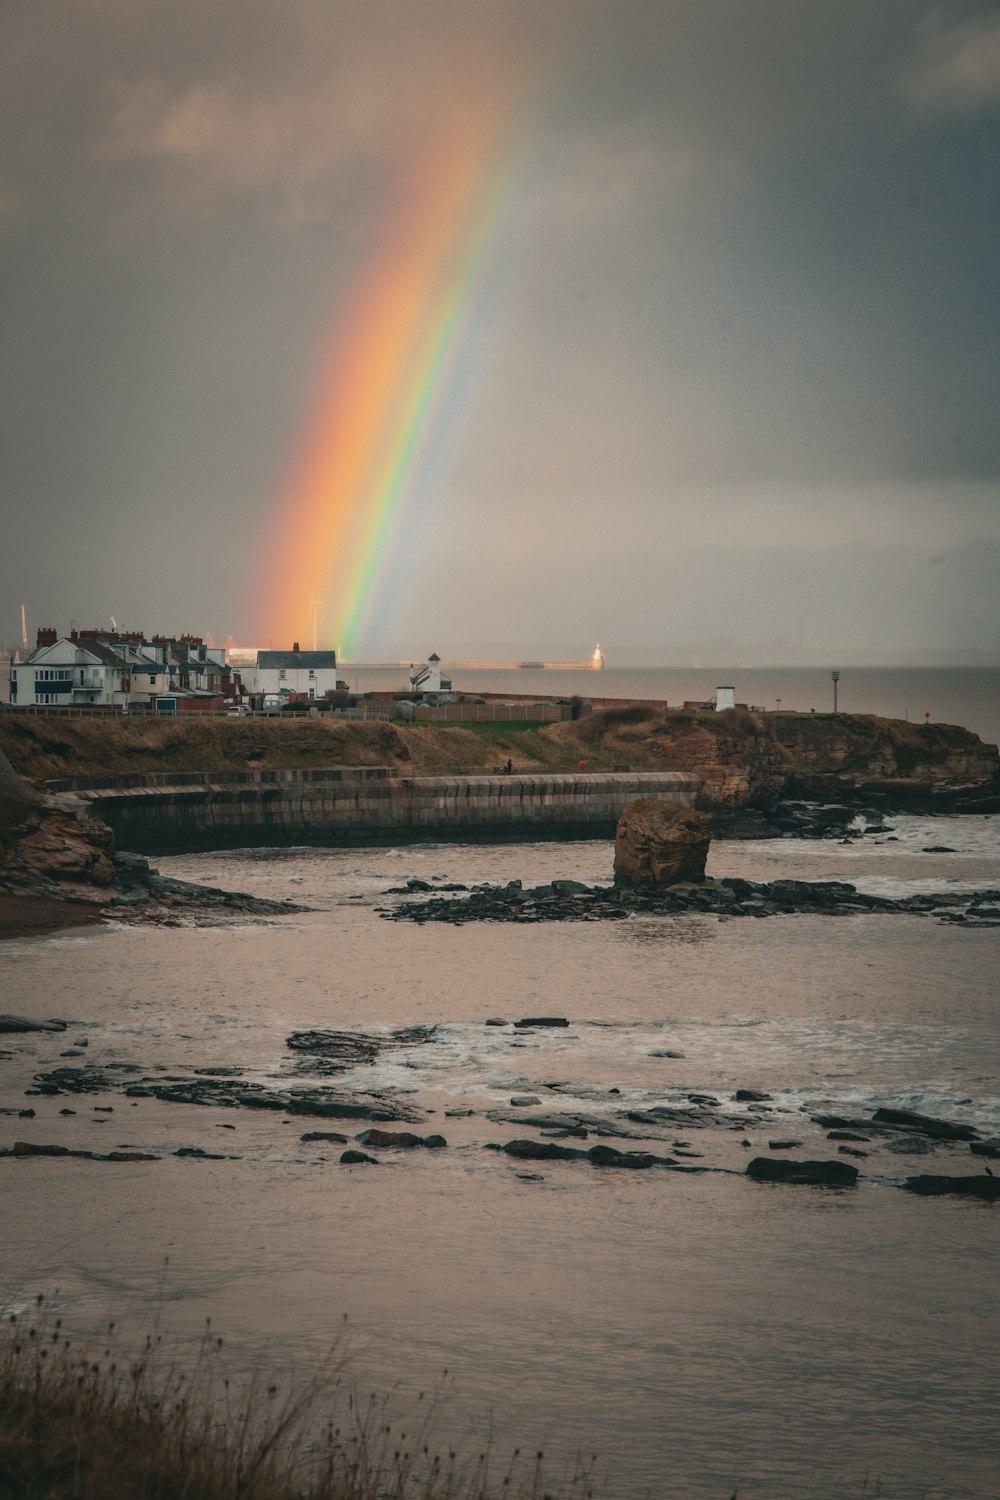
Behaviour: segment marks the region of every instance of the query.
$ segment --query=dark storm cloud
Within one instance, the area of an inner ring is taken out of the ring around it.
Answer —
[[[324,332],[377,241],[389,200],[428,126],[459,107],[478,80],[509,95],[518,172],[493,272],[492,301],[424,506],[425,524],[398,566],[378,645],[404,655],[447,622],[434,598],[449,598],[455,639],[510,640],[510,601],[527,577],[537,581],[520,640],[565,642],[592,631],[593,600],[623,647],[658,638],[766,637],[774,614],[794,615],[806,577],[826,644],[876,637],[938,646],[981,645],[997,571],[999,535],[995,166],[1000,138],[1000,25],[993,7],[970,3],[671,0],[414,0],[176,0],[154,7],[123,0],[9,0],[0,23],[0,223],[5,333],[0,361],[0,443],[5,536],[44,532],[47,545],[5,547],[0,562],[0,638],[14,636],[18,602],[27,598],[35,621],[130,615],[138,624],[246,633],[257,619],[255,558],[295,447]],[[851,558],[852,591],[815,585]],[[947,600],[974,552],[962,608]]]

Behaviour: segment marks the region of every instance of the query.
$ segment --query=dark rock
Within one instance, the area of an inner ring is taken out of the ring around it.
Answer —
[[[867,1158],[869,1153],[859,1149],[844,1145],[839,1145],[837,1149],[839,1153],[857,1158]]]
[[[58,1157],[117,1163],[153,1161],[159,1159],[151,1154],[123,1150],[119,1150],[106,1154],[102,1154],[80,1149],[72,1149],[57,1145],[28,1143],[23,1141],[15,1141],[13,1148],[0,1148],[0,1157],[19,1158]]]
[[[90,1154],[85,1152],[75,1153],[65,1146],[51,1144],[37,1144],[21,1141],[16,1141],[8,1154],[21,1157],[32,1156],[60,1157],[78,1154],[86,1156]]]
[[[681,1052],[673,1050],[652,1050],[647,1055],[654,1058],[662,1058],[676,1060],[684,1059],[685,1055]]]
[[[340,1163],[350,1165],[357,1164],[378,1164],[376,1159],[360,1151],[353,1149],[348,1149],[341,1154]]]
[[[775,1140],[769,1140],[768,1145],[770,1150],[779,1150],[794,1149],[801,1146],[801,1141],[794,1139],[777,1139]]]
[[[609,1167],[629,1169],[646,1169],[658,1165],[671,1165],[671,1159],[658,1157],[650,1153],[634,1151],[624,1152],[605,1145],[594,1145],[586,1154],[593,1165],[601,1167]]]
[[[66,1030],[68,1023],[56,1019],[45,1021],[35,1020],[8,1014],[0,1014],[0,1034],[10,1034],[36,1032],[62,1032]]]
[[[373,1128],[360,1133],[356,1138],[362,1145],[374,1147],[407,1149],[415,1147],[427,1147],[435,1150],[448,1144],[440,1134],[423,1137],[411,1132],[394,1132]]]
[[[520,1160],[581,1160],[588,1154],[580,1149],[560,1146],[552,1142],[547,1142],[521,1139],[507,1142],[500,1148],[506,1154]]]
[[[568,1027],[570,1023],[567,1018],[547,1016],[523,1018],[513,1023],[516,1028],[521,1029],[533,1027],[540,1027],[559,1028]]]
[[[945,1140],[962,1141],[970,1141],[978,1137],[979,1132],[971,1126],[938,1120],[912,1111],[883,1107],[874,1112],[873,1118],[875,1122],[904,1127],[922,1134]]]
[[[491,1017],[486,1020],[485,1025],[492,1027],[499,1027],[511,1024],[503,1018],[495,1017]]]
[[[307,1143],[320,1141],[338,1144],[346,1144],[349,1138],[337,1132],[307,1132],[300,1137],[300,1142]]]
[[[418,878],[410,878],[406,880],[406,887],[409,891],[420,892],[428,892],[433,889],[432,885],[428,882]]]
[[[539,1105],[541,1101],[538,1096],[532,1095],[511,1096],[510,1102],[511,1106],[518,1107],[529,1107]]]
[[[921,852],[936,854],[947,853],[951,854],[957,851],[949,846],[928,846],[923,848]]]
[[[578,881],[569,879],[554,879],[551,883],[551,891],[559,896],[589,895],[593,894],[592,888]]]
[[[207,1150],[197,1147],[180,1147],[172,1153],[176,1157],[187,1159],[220,1160],[226,1160],[225,1156],[208,1152]]]
[[[756,1181],[841,1187],[855,1187],[859,1170],[847,1163],[835,1160],[825,1161],[799,1161],[758,1157],[751,1160],[746,1167],[746,1175]]]
[[[936,1149],[932,1139],[925,1136],[898,1136],[885,1141],[885,1149],[895,1154],[906,1155],[925,1155],[934,1154]]]
[[[991,1200],[1000,1199],[1000,1178],[982,1174],[973,1176],[922,1175],[907,1178],[900,1186],[905,1190],[922,1196],[932,1196],[956,1194]]]
[[[734,1098],[737,1102],[759,1102],[771,1100],[772,1096],[768,1093],[763,1091],[758,1091],[751,1089],[742,1088],[735,1091]]]
[[[970,1151],[977,1155],[992,1158],[1000,1158],[1000,1137],[994,1137],[989,1139],[970,1143]]]
[[[835,1129],[828,1131],[827,1139],[841,1141],[866,1142],[870,1142],[871,1136],[843,1129]]]

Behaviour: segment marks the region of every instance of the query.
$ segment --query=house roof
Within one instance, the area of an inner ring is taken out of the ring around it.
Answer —
[[[336,651],[258,651],[257,656],[257,669],[274,669],[303,668],[336,670]]]

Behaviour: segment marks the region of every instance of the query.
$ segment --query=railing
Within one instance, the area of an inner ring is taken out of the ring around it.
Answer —
[[[0,714],[88,718],[132,718],[168,722],[229,719],[266,719],[283,723],[314,722],[316,718],[358,722],[441,723],[512,722],[559,722],[573,716],[569,704],[527,703],[522,701],[475,704],[414,705],[412,714],[397,714],[393,705],[385,702],[362,703],[350,708],[291,710],[249,710],[237,715],[226,709],[182,711],[165,715],[146,705],[94,704],[38,705],[0,704]]]

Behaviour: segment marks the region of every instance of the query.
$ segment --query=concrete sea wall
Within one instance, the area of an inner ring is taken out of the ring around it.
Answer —
[[[232,847],[369,844],[449,840],[509,840],[611,837],[624,806],[637,798],[655,796],[691,807],[701,786],[699,778],[681,772],[596,774],[409,777],[346,768],[334,779],[309,779],[290,773],[257,773],[266,780],[205,779],[197,784],[171,785],[141,783],[114,787],[79,787],[56,798],[76,810],[93,814],[112,828],[119,849],[151,854]]]

